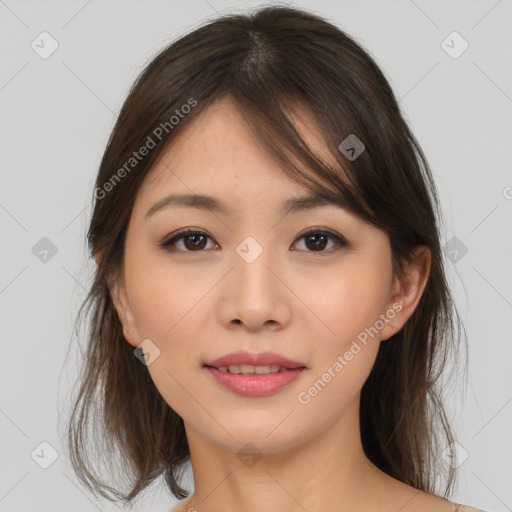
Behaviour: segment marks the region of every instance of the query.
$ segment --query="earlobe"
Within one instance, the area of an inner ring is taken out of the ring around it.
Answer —
[[[97,267],[99,268],[101,265],[103,254],[103,253],[98,251],[93,257],[94,257]]]
[[[109,287],[112,300],[123,328],[123,334],[125,338],[131,345],[136,347],[140,344],[139,337],[136,333],[135,323],[133,315],[129,305],[124,287],[120,286],[118,282],[115,282]]]
[[[392,321],[387,324],[382,333],[381,340],[386,340],[398,332],[414,312],[426,287],[430,273],[431,263],[431,250],[426,246],[422,245],[417,247],[414,251],[414,260],[406,268],[402,279],[395,277],[392,292],[387,305],[388,310],[392,309],[397,312]]]
[[[140,344],[140,337],[136,335],[135,323],[127,298],[124,285],[120,282],[119,277],[112,275],[108,275],[107,280],[107,285],[109,289],[111,299],[116,310],[120,321],[123,327],[123,334],[126,340],[132,345],[136,347]],[[98,268],[100,268],[103,257],[103,251],[98,251],[94,256]]]

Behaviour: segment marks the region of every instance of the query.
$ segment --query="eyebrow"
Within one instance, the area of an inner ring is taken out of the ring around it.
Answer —
[[[228,206],[218,199],[212,196],[197,194],[171,194],[157,201],[146,213],[146,220],[156,213],[156,212],[166,208],[175,207],[188,207],[222,213],[228,215],[234,213]],[[307,196],[293,197],[286,200],[281,203],[280,214],[299,212],[327,206],[334,205],[343,207],[345,203],[341,200],[336,202],[321,196],[315,195],[309,195]]]

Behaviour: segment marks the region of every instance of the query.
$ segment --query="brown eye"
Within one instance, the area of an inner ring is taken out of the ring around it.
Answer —
[[[206,244],[206,237],[201,234],[194,234],[190,235],[185,235],[183,238],[185,247],[190,250],[199,249],[203,249]]]
[[[186,229],[175,234],[160,245],[167,251],[172,252],[204,252],[208,242],[208,239],[213,240],[208,234],[203,231],[191,229]],[[305,240],[305,252],[322,253],[329,253],[332,251],[348,245],[346,241],[340,236],[330,231],[312,229],[299,237],[298,240]],[[334,241],[334,248],[332,245],[326,250],[330,241]],[[219,247],[217,243],[213,248]],[[178,243],[182,244],[181,248]]]
[[[320,233],[321,234],[315,234],[309,235],[305,237],[306,241],[306,246],[313,251],[326,249],[325,248],[328,243],[328,239],[329,237],[325,235]]]
[[[299,237],[299,240],[304,239],[306,248],[308,252],[316,252],[320,253],[325,252],[332,252],[329,250],[325,250],[329,242],[329,240],[333,240],[337,245],[343,247],[347,245],[346,241],[341,237],[333,232],[321,230],[310,230]]]
[[[176,234],[166,241],[161,244],[164,249],[171,252],[175,252],[179,251],[184,252],[203,252],[203,250],[207,244],[207,241],[210,237],[205,232],[196,230],[185,230]],[[176,248],[178,242],[182,242],[185,249]]]

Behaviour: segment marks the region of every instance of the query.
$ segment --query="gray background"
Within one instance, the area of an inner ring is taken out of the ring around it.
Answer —
[[[128,88],[149,59],[170,41],[216,15],[262,4],[258,2],[218,0],[160,1],[86,1],[48,2],[0,0],[1,65],[0,69],[1,141],[0,235],[0,298],[3,356],[1,360],[0,412],[0,511],[111,511],[120,507],[94,499],[79,486],[64,452],[62,425],[76,373],[77,353],[73,322],[91,276],[93,262],[88,258],[85,239],[96,172],[109,134]],[[510,158],[512,115],[512,1],[443,2],[412,0],[377,2],[364,1],[298,0],[291,3],[327,17],[358,40],[373,55],[389,79],[434,172],[446,218],[443,235],[451,281],[468,336],[469,370],[467,384],[448,387],[449,407],[461,447],[469,455],[460,467],[460,485],[452,499],[493,511],[512,511],[512,444],[509,437],[512,420],[512,338],[509,324],[512,314],[511,230],[512,206],[512,176]],[[167,511],[173,502],[160,484],[155,484],[135,510]],[[59,45],[52,55],[43,59],[30,44],[50,49],[50,38],[39,35],[46,30]],[[59,456],[46,470],[39,465],[50,462],[52,450],[41,442],[49,443]],[[460,55],[464,40],[449,35],[455,30],[470,46]],[[53,245],[55,254],[41,252]]]

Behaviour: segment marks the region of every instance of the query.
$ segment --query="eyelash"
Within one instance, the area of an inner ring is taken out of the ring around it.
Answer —
[[[198,253],[207,251],[205,250],[192,251],[188,250],[179,250],[172,247],[176,242],[184,238],[188,235],[202,235],[212,239],[207,233],[201,230],[188,228],[179,231],[159,245],[165,250],[172,253],[178,252],[191,253],[197,252]],[[315,254],[328,254],[347,246],[349,244],[342,237],[329,230],[312,228],[307,231],[298,237],[297,240],[308,237],[313,234],[319,234],[327,236],[336,242],[339,247],[331,248],[330,250],[314,251],[305,251]]]

